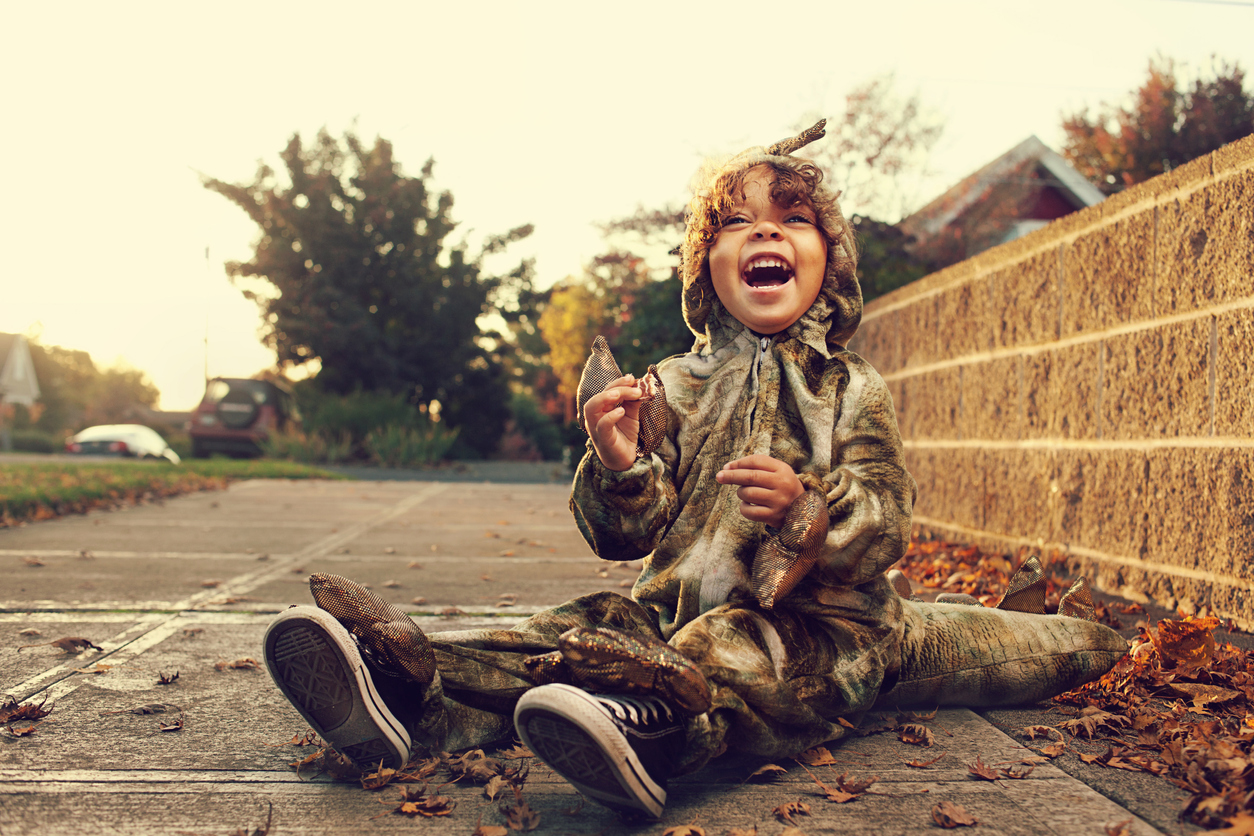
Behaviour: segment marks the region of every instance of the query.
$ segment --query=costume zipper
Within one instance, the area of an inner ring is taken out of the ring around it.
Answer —
[[[750,433],[752,434],[753,422],[754,416],[756,412],[756,400],[759,387],[759,371],[763,358],[765,357],[770,345],[770,339],[767,337],[760,337],[759,342],[760,349],[755,355],[754,362],[752,368],[752,395],[754,399],[754,403],[749,412],[748,419]]]

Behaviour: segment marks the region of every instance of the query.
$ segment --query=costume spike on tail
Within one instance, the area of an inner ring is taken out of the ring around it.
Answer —
[[[825,129],[826,119],[821,119],[814,125],[795,136],[778,141],[767,148],[766,153],[772,156],[781,156],[788,155],[801,148],[825,136]]]
[[[1038,702],[1099,678],[1127,652],[1127,642],[1114,631],[1102,625],[1076,618],[952,604],[934,604],[905,600],[901,602],[906,625],[900,670],[895,685],[878,697],[876,708],[948,705],[981,707]]]
[[[1045,602],[1046,582],[1041,564],[1036,556],[1029,556],[1016,571],[1010,580],[1007,591],[997,608],[1001,610],[1040,614],[1045,613]]]
[[[1080,576],[1072,585],[1059,601],[1058,614],[1076,618],[1080,618],[1090,621],[1096,621],[1095,609],[1091,593],[1085,577]]]

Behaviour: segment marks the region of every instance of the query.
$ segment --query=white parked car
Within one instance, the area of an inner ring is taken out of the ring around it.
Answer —
[[[180,458],[157,432],[145,426],[134,424],[115,424],[90,427],[65,440],[65,452],[73,454],[122,456],[144,458],[163,458],[175,464],[180,463]]]

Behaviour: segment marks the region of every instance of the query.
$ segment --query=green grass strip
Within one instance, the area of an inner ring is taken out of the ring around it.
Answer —
[[[175,496],[196,491],[225,488],[232,481],[263,478],[280,479],[343,479],[342,475],[310,466],[286,461],[212,459],[186,461],[178,466],[163,462],[123,460],[115,462],[41,462],[0,463],[0,528],[20,522],[47,519],[69,513],[82,513],[95,508]]]

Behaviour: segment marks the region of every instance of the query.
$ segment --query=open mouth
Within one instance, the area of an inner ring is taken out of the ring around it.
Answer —
[[[767,257],[754,260],[746,267],[743,275],[745,281],[750,287],[759,288],[767,288],[780,286],[786,284],[793,276],[793,270],[787,263],[780,259]]]

